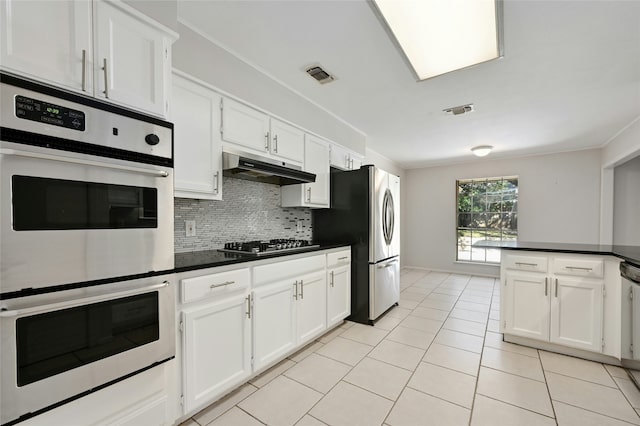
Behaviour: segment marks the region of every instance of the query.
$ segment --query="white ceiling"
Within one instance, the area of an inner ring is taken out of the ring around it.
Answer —
[[[207,34],[222,47],[341,118],[366,134],[368,147],[408,168],[471,160],[470,147],[484,144],[496,146],[490,158],[576,150],[601,146],[640,115],[640,0],[561,1],[504,0],[504,58],[421,82],[417,82],[369,4],[363,0],[328,1],[300,0],[278,1],[179,1],[178,5],[179,18]],[[303,71],[313,64],[320,64],[338,80],[321,86]],[[444,115],[443,108],[474,103],[475,112],[458,116]]]

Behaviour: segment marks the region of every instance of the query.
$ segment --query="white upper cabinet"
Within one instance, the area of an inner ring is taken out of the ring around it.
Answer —
[[[276,119],[262,112],[243,104],[224,97],[222,113],[222,137],[223,141],[240,147],[246,151],[271,158],[301,165],[304,157],[304,132],[300,129]]]
[[[304,132],[300,129],[271,117],[270,131],[271,142],[270,145],[270,151],[272,154],[290,161],[297,162],[302,162],[304,155]]]
[[[96,85],[95,97],[102,97],[127,106],[132,106],[150,113],[163,116],[167,111],[166,85],[170,78],[170,62],[169,49],[172,41],[156,28],[145,23],[138,14],[134,14],[129,8],[124,8],[117,3],[98,1],[95,5],[95,20],[96,24],[95,39],[96,53],[95,58],[96,64],[94,68]]]
[[[223,141],[227,142],[247,148],[263,155],[269,153],[269,116],[261,112],[228,98],[224,98],[222,112],[222,137]]]
[[[220,134],[220,108],[221,96],[210,89],[190,79],[174,73],[173,78],[172,101],[172,120],[175,126],[174,135],[174,157],[175,197],[217,200],[222,200],[222,150]]]
[[[332,143],[330,147],[330,166],[343,170],[354,170],[359,169],[362,165],[364,158],[352,152],[340,145]]]
[[[317,137],[307,134],[304,143],[304,171],[316,174],[316,181],[312,183],[282,186],[281,190],[283,207],[330,207],[329,155],[330,157],[329,143]]]
[[[92,68],[93,57],[92,40],[92,3],[86,0],[66,1],[39,1],[5,0],[0,3],[0,63],[3,69],[68,89],[93,94],[92,79],[93,75]]]
[[[99,0],[93,2],[85,0],[49,1],[24,1],[8,0],[2,2],[0,9],[2,28],[0,65],[5,70],[63,88],[68,89],[162,117],[166,116],[168,109],[167,95],[170,81],[170,47],[177,35],[124,3]]]

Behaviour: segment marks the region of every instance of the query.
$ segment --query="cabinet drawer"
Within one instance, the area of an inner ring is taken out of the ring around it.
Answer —
[[[509,255],[504,258],[505,267],[509,269],[513,269],[526,271],[541,272],[547,272],[548,266],[548,260],[546,257],[530,256],[513,255]]]
[[[254,285],[264,284],[291,277],[297,277],[300,275],[317,270],[324,269],[326,260],[325,254],[291,260],[283,261],[261,266],[254,267],[253,274]]]
[[[590,259],[568,258],[554,258],[552,265],[552,272],[561,275],[568,275],[586,277],[600,278],[603,277],[604,267],[604,263],[602,259]]]
[[[242,290],[249,287],[250,277],[249,269],[248,268],[190,278],[181,280],[182,302],[185,303],[190,302],[207,297],[210,297],[227,294]]]
[[[327,254],[327,266],[331,267],[336,266],[347,264],[351,262],[351,249],[337,252]]]

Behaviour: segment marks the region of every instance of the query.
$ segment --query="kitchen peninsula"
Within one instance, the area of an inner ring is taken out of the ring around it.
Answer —
[[[640,246],[631,246],[529,242],[494,243],[485,241],[475,245],[479,247],[502,249],[500,275],[501,287],[500,332],[504,333],[504,341],[516,343],[601,362],[638,368],[638,361],[634,357],[631,349],[633,322],[632,290],[629,282],[621,279],[620,271],[622,262],[636,266],[640,265]]]

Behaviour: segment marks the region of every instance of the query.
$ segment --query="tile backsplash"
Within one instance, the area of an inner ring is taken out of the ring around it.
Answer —
[[[174,198],[174,209],[175,223],[174,228],[175,252],[188,252],[221,248],[225,242],[237,241],[264,240],[274,238],[293,238],[310,240],[312,236],[311,221],[311,210],[307,208],[280,208],[280,187],[275,185],[223,177],[223,200],[219,201],[178,198]],[[196,220],[196,236],[186,237],[185,220]],[[301,221],[302,230],[296,231],[297,221]]]

